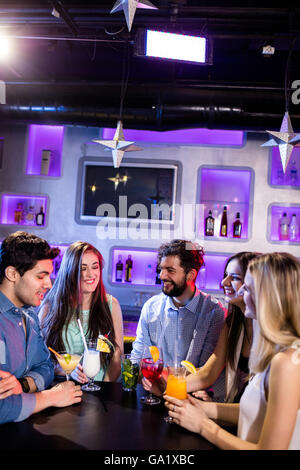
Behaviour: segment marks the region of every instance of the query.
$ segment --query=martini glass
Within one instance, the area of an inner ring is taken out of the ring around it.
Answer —
[[[163,369],[164,364],[162,359],[158,359],[155,363],[151,357],[146,357],[140,360],[140,368],[142,375],[153,383],[161,377]],[[162,401],[158,397],[154,397],[151,391],[148,395],[141,397],[141,403],[149,405],[157,405]]]
[[[58,357],[57,355],[57,360],[60,366],[63,370],[64,371],[66,376],[66,380],[69,381],[70,377],[70,375],[80,362],[82,355],[81,353],[75,353],[71,354],[66,351],[60,351]]]

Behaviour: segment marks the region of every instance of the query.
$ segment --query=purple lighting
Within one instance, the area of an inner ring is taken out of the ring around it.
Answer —
[[[244,145],[244,135],[243,131],[219,130],[215,130],[200,128],[195,129],[187,129],[161,132],[129,129],[124,131],[126,139],[132,141],[151,142],[196,145],[229,146],[240,147]],[[103,128],[102,138],[105,140],[109,140],[113,139],[115,133],[115,129],[109,128]]]
[[[28,147],[27,162],[26,175],[42,175],[41,169],[42,155],[43,150],[50,150],[50,160],[48,172],[46,176],[57,177],[61,176],[61,157],[64,133],[64,126],[40,125],[32,124],[29,126]]]
[[[210,209],[215,220],[215,237],[219,237],[219,230],[223,208],[226,204],[227,208],[228,228],[228,238],[233,238],[233,225],[237,212],[239,212],[242,224],[242,230],[241,239],[248,239],[249,235],[249,211],[251,204],[251,193],[252,169],[239,169],[209,168],[201,167],[200,203],[204,205],[204,218],[206,218]],[[204,221],[200,220],[199,235],[203,237],[204,231]]]
[[[47,215],[47,197],[40,196],[26,195],[6,194],[2,194],[1,215],[0,222],[1,224],[16,225],[24,225],[28,226],[37,227],[35,221],[35,215],[40,212],[40,208],[43,207],[43,212]],[[20,203],[21,205],[20,210],[22,211],[22,215],[18,217],[19,222],[16,221],[16,211]],[[34,217],[30,217],[27,215],[31,212],[34,216]],[[46,220],[45,216],[44,221],[43,226],[45,226]]]
[[[146,56],[192,62],[199,63],[206,63],[206,38],[163,32],[147,30],[146,37]]]

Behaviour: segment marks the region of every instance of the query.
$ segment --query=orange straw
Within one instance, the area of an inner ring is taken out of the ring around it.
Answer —
[[[50,347],[47,348],[52,352],[59,358],[61,357],[60,354],[59,354],[54,350]]]

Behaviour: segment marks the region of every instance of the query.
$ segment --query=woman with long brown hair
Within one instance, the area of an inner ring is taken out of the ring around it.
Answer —
[[[123,323],[121,309],[118,300],[106,293],[102,279],[103,259],[101,253],[91,244],[81,241],[76,241],[69,246],[64,255],[58,275],[52,288],[48,293],[40,308],[39,314],[41,326],[47,345],[58,351],[66,349],[71,353],[85,351],[79,328],[78,317],[81,321],[86,340],[96,340],[100,334],[106,335],[113,346],[109,354],[101,354],[101,369],[94,380],[116,381],[120,374],[120,356],[123,352]],[[82,370],[82,366],[80,364],[72,375],[77,381],[82,383],[88,380]]]

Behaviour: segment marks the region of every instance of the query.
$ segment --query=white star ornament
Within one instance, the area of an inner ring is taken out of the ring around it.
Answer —
[[[285,173],[287,167],[294,147],[300,142],[300,134],[297,135],[293,130],[288,112],[285,112],[282,122],[281,127],[279,132],[273,131],[266,131],[273,137],[261,146],[278,146],[280,154],[283,171]]]
[[[132,25],[135,14],[137,8],[146,9],[159,9],[153,5],[149,0],[117,0],[112,9],[110,13],[114,13],[123,9],[125,16],[128,29],[130,32]]]

